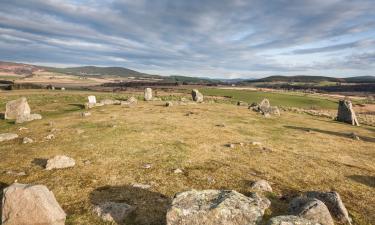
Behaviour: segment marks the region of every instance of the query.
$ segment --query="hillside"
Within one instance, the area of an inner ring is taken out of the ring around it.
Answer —
[[[290,82],[309,83],[330,82],[352,83],[371,83],[375,82],[375,76],[360,76],[356,77],[340,78],[324,76],[314,76],[304,75],[290,76],[274,75],[276,76],[271,76],[259,79],[251,80],[247,80],[244,82],[249,83],[253,83],[264,82],[268,83],[277,82]]]

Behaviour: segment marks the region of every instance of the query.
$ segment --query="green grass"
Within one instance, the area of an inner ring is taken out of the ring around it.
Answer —
[[[230,97],[230,102],[243,101],[249,103],[255,102],[259,102],[263,99],[266,98],[270,100],[271,105],[283,106],[290,107],[296,107],[310,109],[310,108],[321,109],[337,109],[337,103],[333,100],[324,99],[316,97],[305,96],[294,94],[261,92],[257,91],[247,90],[235,90],[221,89],[206,88],[200,90],[204,95],[213,96],[225,96]]]

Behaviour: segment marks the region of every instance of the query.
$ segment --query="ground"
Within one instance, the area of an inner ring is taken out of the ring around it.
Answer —
[[[23,96],[28,98],[32,111],[43,115],[43,119],[19,125],[0,119],[0,133],[11,132],[19,134],[20,139],[1,143],[0,184],[3,188],[14,182],[46,185],[55,195],[67,215],[67,224],[110,224],[102,221],[91,212],[93,204],[106,201],[125,202],[137,208],[124,224],[165,224],[165,215],[169,204],[175,193],[191,189],[233,189],[245,194],[251,191],[250,182],[260,179],[269,180],[275,192],[266,196],[272,201],[271,208],[266,212],[265,221],[270,217],[287,213],[287,205],[291,198],[304,191],[318,190],[327,191],[334,190],[339,193],[354,220],[354,224],[375,224],[375,164],[375,128],[368,126],[355,127],[324,118],[282,111],[281,117],[266,118],[243,107],[237,106],[230,101],[209,99],[203,104],[178,105],[176,101],[173,107],[165,107],[162,101],[145,102],[141,101],[133,107],[124,107],[115,105],[98,107],[90,110],[91,116],[81,118],[82,105],[90,94],[95,94],[99,100],[104,98],[121,99],[134,95],[141,99],[142,93],[97,93],[74,91],[22,91],[0,92],[0,111],[5,110],[6,101]],[[75,159],[77,164],[74,168],[48,171],[41,167],[45,160],[59,154],[66,155]],[[179,96],[189,97],[187,93],[160,93],[164,99],[175,99]],[[265,149],[249,144],[232,148],[225,146],[231,143],[247,143],[259,141]],[[298,100],[289,102],[282,97],[279,103],[275,94],[274,104],[303,104]],[[16,176],[5,173],[10,170],[26,172],[26,176]],[[148,190],[132,187],[136,183],[152,185]],[[22,144],[22,137],[30,137],[36,141],[31,144]],[[362,140],[354,140],[348,135],[354,131]],[[50,132],[56,136],[52,141],[44,139]],[[182,175],[172,172],[178,168],[183,169]],[[324,108],[324,99],[315,103]],[[306,97],[305,102],[317,100]],[[150,163],[151,169],[143,168]],[[21,126],[29,129],[20,131]]]

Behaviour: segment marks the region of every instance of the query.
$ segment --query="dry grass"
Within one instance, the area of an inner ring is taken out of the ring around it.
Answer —
[[[16,132],[22,137],[32,137],[37,142],[30,144],[21,144],[21,140],[1,143],[0,181],[3,187],[11,183],[16,179],[21,183],[43,184],[53,191],[58,201],[68,215],[67,224],[106,224],[90,212],[94,203],[111,200],[126,202],[136,206],[137,210],[130,216],[126,224],[164,224],[166,211],[171,199],[175,193],[193,188],[198,189],[220,188],[237,190],[245,194],[250,191],[249,182],[259,179],[265,179],[271,182],[275,193],[268,195],[272,202],[271,209],[267,211],[266,218],[286,213],[288,201],[298,193],[311,190],[335,190],[339,192],[356,224],[375,224],[374,190],[375,162],[375,128],[366,126],[354,127],[325,119],[301,114],[285,113],[279,118],[265,118],[243,107],[239,107],[229,104],[208,103],[200,104],[178,105],[171,107],[164,107],[162,102],[141,102],[134,107],[107,106],[91,109],[92,117],[80,117],[81,107],[69,104],[84,103],[87,92],[1,92],[0,105],[2,111],[5,101],[27,94],[32,109],[42,112],[44,119],[21,125],[14,125],[6,121],[0,121],[0,132]],[[76,159],[77,164],[74,168],[61,170],[45,171],[38,164],[57,154],[64,154]],[[273,151],[265,151],[258,147],[249,145],[232,149],[224,146],[229,143],[245,142],[258,141]],[[27,176],[17,177],[2,173],[9,170],[25,171]],[[114,94],[96,93],[99,97],[125,98],[127,94]],[[133,183],[152,184],[151,188],[147,190],[131,187]],[[347,137],[349,132],[356,132],[363,140],[357,141]],[[52,128],[56,138],[49,141],[44,140]],[[184,170],[183,174],[172,173],[177,167]],[[153,165],[149,170],[142,167],[147,163]],[[28,127],[25,131],[18,131],[20,126]],[[89,160],[92,164],[85,164],[84,160]]]

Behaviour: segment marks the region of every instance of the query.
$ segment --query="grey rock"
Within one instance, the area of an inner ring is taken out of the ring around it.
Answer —
[[[279,216],[271,218],[268,222],[267,225],[320,225],[320,224],[309,220],[301,217],[290,215],[286,215],[282,216]]]
[[[33,143],[34,142],[33,139],[26,137],[24,137],[22,143],[25,144]]]
[[[2,212],[2,225],[64,225],[65,223],[66,215],[56,200],[53,194],[46,186],[40,185],[32,185],[15,183],[4,189]]]
[[[97,103],[96,98],[95,96],[91,95],[92,96],[88,96],[88,103],[91,104],[96,104]]]
[[[48,134],[45,138],[46,140],[50,140],[55,139],[55,138],[54,134]]]
[[[93,210],[95,214],[96,214],[100,217],[105,221],[112,222],[121,223],[134,209],[135,208],[125,203],[110,202],[106,202],[99,205],[95,206]]]
[[[351,124],[355,126],[359,126],[359,122],[358,121],[352,105],[351,101],[347,100],[341,100],[339,101],[337,117],[337,121],[343,122]]]
[[[251,186],[252,189],[262,191],[268,192],[272,192],[272,188],[270,184],[265,180],[257,180],[259,181],[255,181]]]
[[[203,99],[203,94],[200,93],[197,89],[193,89],[192,92],[192,97],[193,101],[198,102],[198,103],[203,102],[204,98]]]
[[[19,117],[27,116],[30,115],[31,111],[31,110],[28,103],[26,98],[24,97],[21,98],[16,100],[10,101],[6,104],[6,108],[5,115],[4,114],[5,119],[16,119]]]
[[[46,168],[44,169],[48,170],[57,169],[61,169],[65,168],[74,167],[75,165],[75,160],[69,157],[62,155],[58,155],[52,158],[47,160]]]
[[[38,120],[42,119],[42,116],[39,114],[28,114],[30,115],[25,115],[17,117],[16,121],[14,122],[16,123],[20,123],[29,122],[34,120]]]
[[[18,135],[13,133],[3,133],[1,134],[0,135],[0,142],[12,140],[18,138]]]
[[[144,100],[147,101],[151,101],[153,97],[152,94],[152,89],[150,88],[145,88],[144,93]]]
[[[351,219],[349,216],[348,212],[341,199],[340,195],[336,192],[308,192],[307,191],[306,196],[310,198],[315,198],[321,201],[326,205],[330,212],[332,216],[342,223],[346,223],[351,224]]]
[[[151,185],[147,184],[135,183],[131,185],[133,187],[143,189],[147,189],[151,188]]]
[[[173,171],[176,175],[177,174],[183,173],[183,170],[178,168]]]
[[[249,109],[253,110],[253,111],[261,113],[266,117],[270,117],[271,115],[275,115],[280,116],[280,111],[278,107],[276,106],[271,106],[269,100],[267,99],[263,99],[260,104],[254,103],[252,103],[249,107]]]
[[[27,174],[23,171],[19,172],[12,170],[8,171],[7,170],[6,174],[14,176],[24,176]]]
[[[174,104],[170,101],[166,102],[165,106],[168,107],[174,106],[172,105]]]
[[[192,190],[177,194],[174,198],[171,206],[167,213],[167,225],[194,225],[198,224],[213,225],[247,225],[258,224],[261,222],[265,209],[269,207],[270,203],[268,199],[261,197],[254,193],[249,198],[235,191],[229,190],[204,190],[202,191]]]
[[[334,223],[329,211],[326,205],[321,201],[315,198],[297,197],[292,200],[289,205],[289,212],[294,215],[296,215],[320,224],[323,225],[334,225]]]

